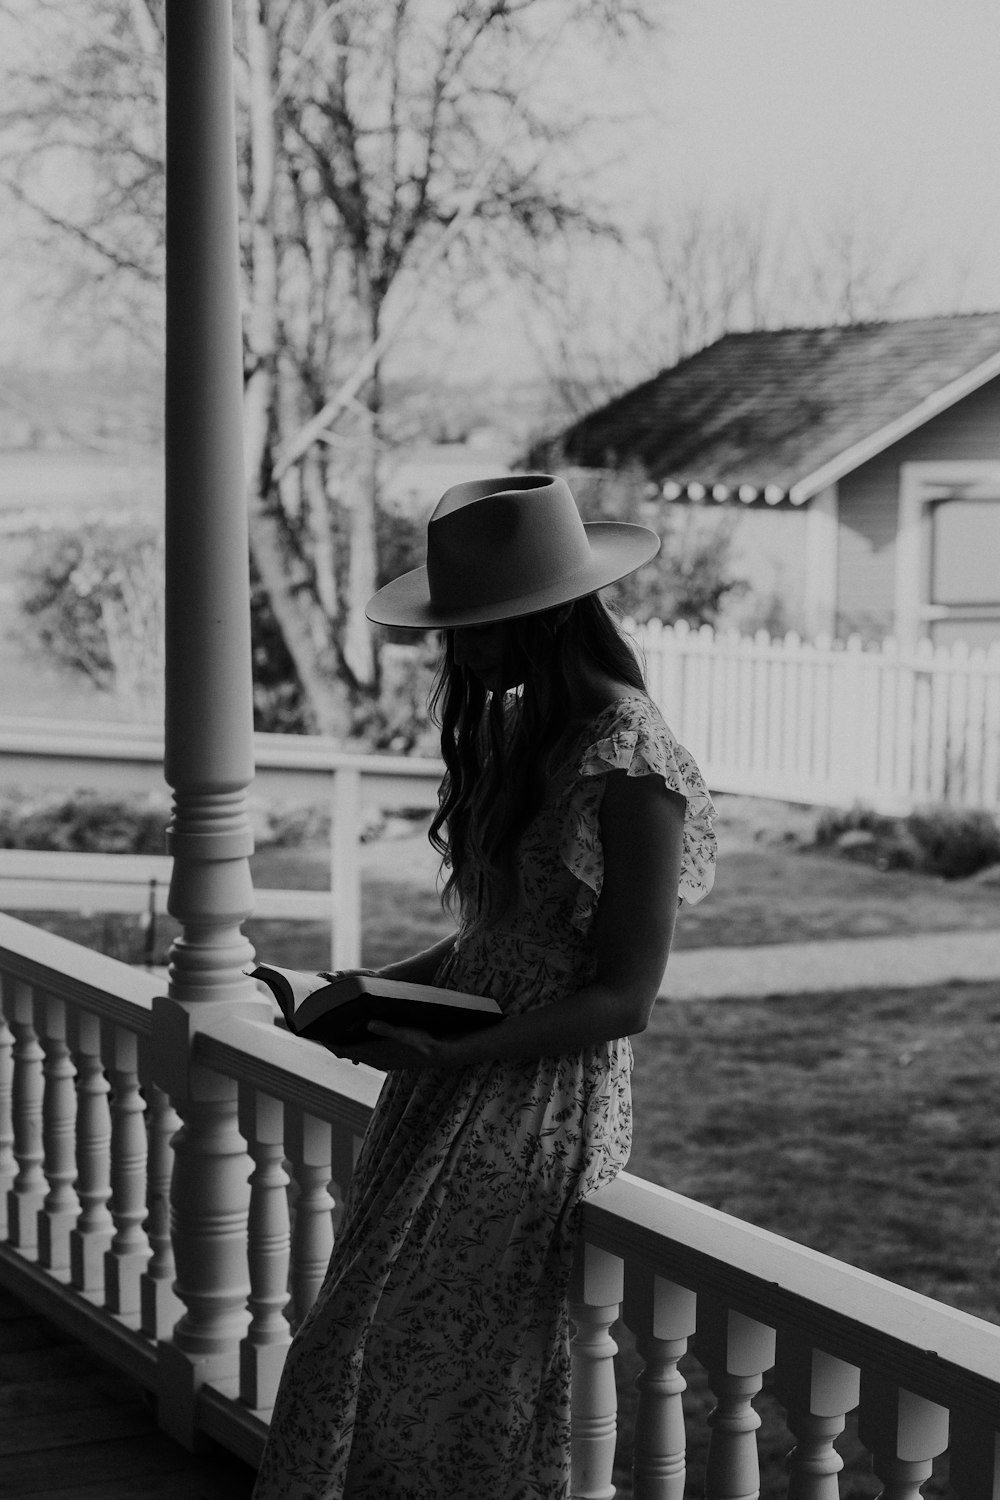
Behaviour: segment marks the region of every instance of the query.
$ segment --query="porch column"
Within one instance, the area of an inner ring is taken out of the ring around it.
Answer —
[[[252,703],[247,526],[243,472],[242,367],[235,136],[232,78],[231,0],[167,0],[166,637],[166,778],[175,791],[168,840],[174,863],[168,907],[183,929],[171,950],[169,992],[155,1006],[151,1066],[155,1081],[169,1093],[183,1124],[176,1137],[171,1203],[177,1292],[186,1309],[161,1354],[160,1424],[186,1445],[195,1446],[198,1386],[236,1372],[249,1290],[246,1250],[249,1161],[238,1129],[236,1084],[191,1064],[197,1032],[223,1014],[271,1015],[242,969],[254,956],[240,925],[253,908],[249,863],[252,841],[245,794],[253,775]]]

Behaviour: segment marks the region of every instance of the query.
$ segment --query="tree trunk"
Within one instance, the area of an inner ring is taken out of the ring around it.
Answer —
[[[349,514],[350,547],[346,597],[344,608],[343,652],[346,665],[355,683],[362,690],[373,690],[377,677],[377,666],[372,627],[365,614],[365,605],[376,588],[376,546],[375,511],[378,486],[378,458],[376,412],[367,412],[364,417],[360,437],[358,459],[352,478]]]
[[[277,422],[278,298],[277,239],[275,225],[275,131],[272,101],[277,85],[275,43],[263,12],[263,0],[246,0],[252,163],[250,208],[252,261],[249,292],[248,367],[244,394],[249,524],[252,555],[275,618],[295,667],[306,702],[311,729],[342,737],[347,723],[342,691],[337,692],[330,638],[330,621],[316,602],[305,579],[297,576],[279,506],[273,511],[268,503],[273,487],[271,456]]]

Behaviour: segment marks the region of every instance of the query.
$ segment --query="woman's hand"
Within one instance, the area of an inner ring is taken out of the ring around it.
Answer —
[[[386,1071],[454,1067],[460,1065],[456,1052],[447,1039],[435,1037],[419,1029],[393,1026],[383,1021],[371,1021],[366,1028],[372,1041],[356,1042],[349,1050],[337,1051],[337,1055],[356,1063],[363,1062],[376,1069]]]

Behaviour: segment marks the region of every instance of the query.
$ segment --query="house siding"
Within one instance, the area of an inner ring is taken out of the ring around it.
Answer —
[[[837,582],[837,630],[842,636],[855,631],[870,639],[890,635],[894,627],[895,580],[900,468],[902,463],[920,461],[1000,460],[1000,376],[842,478],[840,482]]]

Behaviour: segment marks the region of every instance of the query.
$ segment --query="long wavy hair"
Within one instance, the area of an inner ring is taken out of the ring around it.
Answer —
[[[574,718],[572,689],[578,667],[588,665],[644,693],[647,687],[638,658],[615,617],[596,593],[559,608],[508,622],[504,635],[501,681],[524,684],[514,692],[490,692],[475,674],[455,660],[453,631],[444,631],[442,660],[431,701],[431,713],[440,728],[445,772],[429,837],[449,873],[442,891],[445,903],[478,920],[500,917],[518,903],[519,885],[514,857],[518,840],[541,806],[554,755]]]

